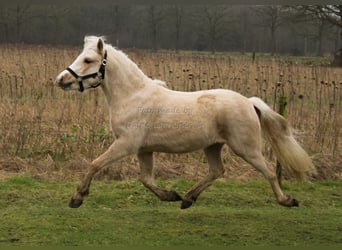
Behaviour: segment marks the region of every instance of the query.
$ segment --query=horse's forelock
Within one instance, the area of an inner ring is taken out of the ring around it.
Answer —
[[[104,36],[85,36],[84,39],[84,48],[89,47],[96,47],[99,39],[102,39],[104,43],[106,40]]]

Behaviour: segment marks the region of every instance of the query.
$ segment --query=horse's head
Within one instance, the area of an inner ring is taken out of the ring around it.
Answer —
[[[100,37],[91,36],[84,38],[84,46],[83,50],[73,63],[58,75],[54,83],[65,90],[78,90],[82,92],[85,89],[98,87],[102,82],[105,76],[105,68],[107,60],[107,52],[104,47],[105,47],[104,40]]]

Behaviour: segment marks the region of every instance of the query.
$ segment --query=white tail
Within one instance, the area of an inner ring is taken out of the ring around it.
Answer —
[[[305,180],[307,176],[312,174],[316,174],[316,169],[308,155],[295,139],[292,134],[291,129],[286,120],[280,115],[275,112],[264,102],[260,99],[256,97],[248,98],[253,104],[258,114],[263,134],[266,140],[270,143],[272,148],[276,155],[277,159],[283,167],[296,177],[299,180]]]

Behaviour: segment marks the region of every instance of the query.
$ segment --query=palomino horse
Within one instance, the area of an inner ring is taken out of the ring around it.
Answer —
[[[202,191],[209,186],[225,171],[221,159],[221,148],[225,143],[237,154],[263,174],[270,184],[279,204],[289,207],[298,205],[298,201],[290,196],[284,194],[279,185],[275,173],[267,168],[262,153],[262,142],[261,131],[270,143],[281,165],[300,179],[315,172],[315,168],[306,153],[295,140],[285,119],[273,111],[259,98],[247,98],[233,91],[218,89],[190,92],[173,91],[162,86],[162,81],[150,79],[122,52],[105,43],[102,37],[91,36],[84,39],[84,47],[82,52],[71,65],[57,76],[55,84],[65,90],[78,90],[82,92],[86,89],[101,86],[109,107],[111,128],[116,139],[109,149],[91,163],[87,173],[72,197],[69,206],[75,208],[81,205],[85,196],[89,194],[89,188],[94,175],[102,169],[110,166],[116,161],[128,155],[137,154],[141,171],[141,182],[163,201],[182,201],[181,208],[188,208],[194,203]],[[209,171],[206,177],[189,190],[183,198],[173,190],[167,190],[157,186],[154,181],[153,170],[153,152],[181,153],[193,151],[203,149],[209,164]]]

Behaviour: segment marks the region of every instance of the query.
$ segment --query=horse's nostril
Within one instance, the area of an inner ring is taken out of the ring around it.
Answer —
[[[61,77],[57,77],[54,82],[55,86],[56,85],[63,83],[63,76],[59,76]]]

